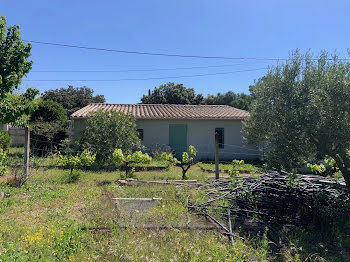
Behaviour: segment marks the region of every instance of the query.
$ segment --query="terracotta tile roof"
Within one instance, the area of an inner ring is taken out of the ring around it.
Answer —
[[[91,113],[100,110],[115,111],[119,111],[133,116],[137,119],[242,119],[249,116],[249,112],[225,105],[188,105],[166,104],[116,104],[96,103],[94,104],[90,104],[75,112],[70,116],[73,118],[85,118],[89,117]]]

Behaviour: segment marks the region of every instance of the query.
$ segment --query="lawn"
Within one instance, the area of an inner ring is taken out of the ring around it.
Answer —
[[[224,236],[216,230],[188,230],[181,227],[204,223],[200,217],[187,212],[186,203],[187,196],[194,200],[204,198],[198,188],[153,185],[133,187],[121,187],[114,183],[120,176],[120,172],[101,172],[79,171],[81,175],[77,182],[68,184],[63,182],[68,170],[42,169],[31,169],[31,176],[27,184],[20,188],[12,188],[0,183],[0,191],[8,196],[0,201],[0,261],[246,261],[253,259],[261,262],[267,259],[267,242],[236,239],[234,245],[230,244]],[[164,179],[181,179],[181,171],[177,168],[172,167],[165,171],[139,172],[135,174],[136,178],[145,180]],[[121,202],[117,204],[112,197],[162,197],[154,205],[143,210]],[[203,173],[197,166],[189,170],[189,179],[196,179],[202,182],[214,179],[210,175]],[[141,225],[159,225],[166,226],[166,230],[144,230]]]

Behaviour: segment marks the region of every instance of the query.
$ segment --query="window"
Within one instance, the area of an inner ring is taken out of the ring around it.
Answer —
[[[142,142],[143,142],[144,134],[144,130],[142,129],[137,129],[138,135],[141,141]]]
[[[215,131],[215,133],[219,134],[218,135],[218,142],[219,148],[224,148],[224,128],[216,128]]]

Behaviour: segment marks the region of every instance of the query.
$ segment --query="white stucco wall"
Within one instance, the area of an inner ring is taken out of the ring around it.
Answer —
[[[219,156],[220,160],[245,159],[255,159],[259,157],[259,151],[254,148],[246,146],[243,142],[243,136],[241,132],[242,128],[242,124],[240,120],[137,120],[137,129],[143,129],[143,145],[147,147],[147,151],[151,152],[159,148],[164,151],[167,150],[169,143],[169,124],[187,124],[187,146],[192,145],[198,150],[197,160],[214,160],[215,144],[215,128],[224,128],[224,148],[219,148]],[[85,129],[86,123],[84,119],[76,119],[74,122],[74,139],[80,138],[81,132]]]
[[[255,159],[259,157],[259,152],[254,148],[246,146],[243,142],[243,136],[241,132],[242,128],[241,120],[172,120],[137,120],[137,128],[145,130],[143,131],[144,139],[143,144],[151,151],[159,147],[164,150],[168,147],[169,139],[169,124],[187,124],[187,146],[192,145],[198,150],[197,160],[198,159],[206,160],[204,159],[212,160],[214,159],[215,145],[215,128],[224,128],[224,148],[219,148],[219,156],[220,160],[245,159]]]

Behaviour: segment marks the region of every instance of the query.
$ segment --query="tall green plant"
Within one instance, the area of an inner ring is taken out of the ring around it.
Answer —
[[[55,154],[54,160],[57,165],[62,166],[69,169],[70,171],[67,182],[72,182],[78,178],[73,175],[73,170],[78,168],[81,167],[87,167],[92,165],[95,161],[95,155],[88,151],[89,150],[84,150],[81,154],[69,155],[63,155],[59,152],[56,156]]]
[[[194,163],[194,157],[196,156],[197,152],[197,151],[194,146],[190,145],[188,149],[188,152],[183,152],[182,154],[182,158],[183,159],[179,160],[171,153],[162,152],[161,158],[167,161],[171,164],[179,167],[182,169],[182,179],[187,179],[187,172]]]
[[[116,112],[102,111],[102,110],[95,113],[91,118],[87,120],[87,126],[79,143],[85,148],[96,154],[97,163],[106,163],[111,162],[113,153],[116,148],[120,148],[124,153],[129,154],[134,150],[141,148],[141,142],[136,127],[136,122],[134,118],[128,115],[126,115],[120,112]]]
[[[324,52],[315,59],[309,54],[301,55],[297,50],[286,63],[270,69],[266,76],[260,79],[251,89],[254,100],[250,111],[251,117],[244,121],[244,133],[248,142],[265,148],[270,165],[279,168],[292,169],[296,166],[310,160],[319,160],[330,157],[334,160],[343,176],[348,187],[350,190],[350,157],[349,153],[350,145],[350,62],[339,59],[336,54],[331,56]]]
[[[38,90],[29,88],[27,90],[24,94],[16,96],[12,94],[19,86],[23,77],[30,71],[33,62],[28,59],[31,54],[31,43],[24,44],[20,36],[19,25],[6,27],[6,19],[4,16],[0,16],[0,123],[14,123],[18,125],[22,125],[26,122],[22,117],[29,114],[32,109],[31,102],[38,93]]]
[[[131,176],[132,172],[133,172],[131,167],[129,166],[132,164],[150,163],[152,159],[147,153],[143,154],[141,151],[137,151],[132,154],[130,154],[124,155],[121,149],[116,149],[113,153],[113,159],[114,163],[118,166],[123,166],[125,169],[125,174],[126,178]]]

